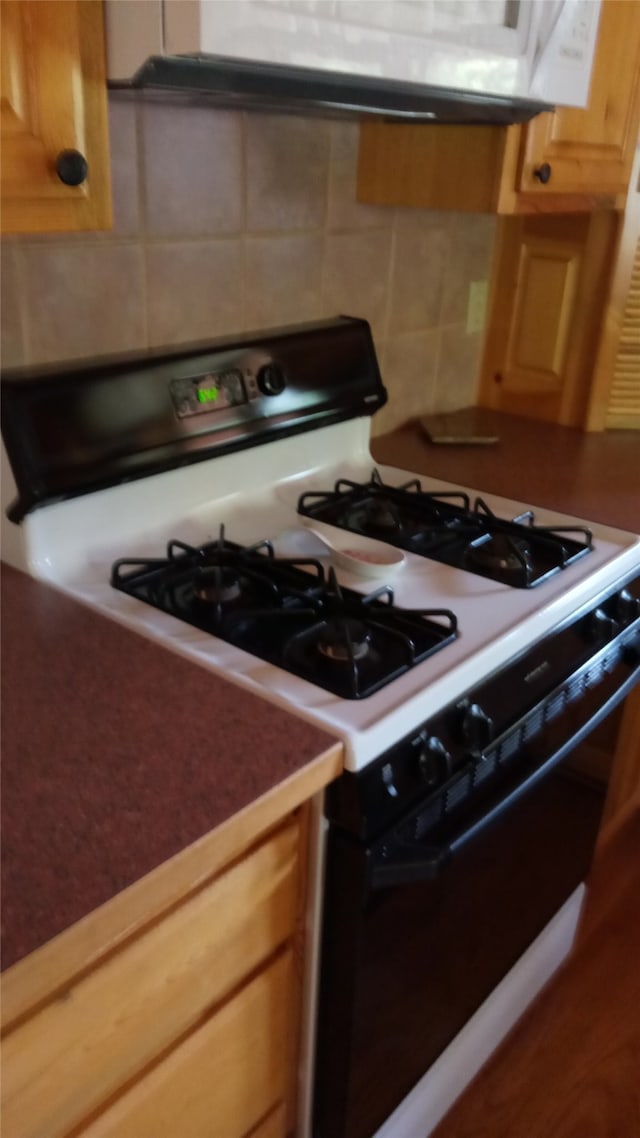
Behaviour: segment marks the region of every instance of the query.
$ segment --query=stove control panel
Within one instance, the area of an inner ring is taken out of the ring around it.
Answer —
[[[271,362],[260,367],[258,370],[256,379],[258,388],[264,395],[271,396],[275,396],[281,393],[285,387],[285,378],[283,370],[278,364]]]
[[[593,705],[611,709],[637,679],[640,666],[640,575],[619,588],[605,592],[588,607],[511,660],[463,696],[441,710],[356,775],[348,771],[327,789],[327,815],[330,821],[363,838],[374,837],[398,819],[415,810],[445,815],[462,807],[481,785],[510,776],[521,761],[526,765],[549,738],[576,729],[593,714]]]
[[[264,353],[249,352],[239,359],[238,366],[215,368],[203,373],[172,378],[169,383],[169,392],[177,416],[180,420],[213,412],[218,413],[251,404],[280,395],[286,388],[286,379],[283,367]]]

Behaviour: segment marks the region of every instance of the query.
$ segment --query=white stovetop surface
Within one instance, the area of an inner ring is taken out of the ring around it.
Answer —
[[[169,537],[197,545],[218,536],[220,524],[225,523],[227,539],[243,544],[270,537],[280,556],[318,556],[318,540],[306,531],[295,507],[300,494],[308,489],[329,490],[339,476],[367,480],[374,466],[368,450],[368,422],[354,421],[178,470],[37,510],[22,524],[22,551],[10,559],[64,589],[78,599],[189,658],[336,733],[345,741],[347,769],[358,770],[442,708],[598,594],[640,566],[640,537],[593,524],[594,550],[534,589],[517,589],[407,553],[406,563],[391,583],[398,606],[453,609],[458,618],[458,639],[374,695],[362,700],[343,700],[110,587],[110,565],[117,557],[162,556]],[[527,507],[492,495],[482,495],[490,507],[503,516],[513,517]],[[365,593],[385,582],[367,581],[338,569],[339,582]],[[575,520],[540,508],[535,514],[538,524],[575,524]],[[397,486],[411,477],[410,473],[378,466],[384,480]],[[461,489],[422,476],[424,490]],[[338,453],[353,455],[348,462],[328,463],[325,456]],[[255,490],[256,475],[266,480]]]

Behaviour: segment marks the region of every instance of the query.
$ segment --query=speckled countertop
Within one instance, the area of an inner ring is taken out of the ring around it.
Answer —
[[[500,442],[489,446],[457,445],[432,445],[414,422],[372,441],[372,451],[377,461],[458,484],[516,499],[531,505],[547,506],[589,520],[598,521],[634,532],[640,532],[640,432],[626,431],[586,434],[577,430],[486,410],[482,416],[484,429],[496,431]],[[454,426],[457,417],[453,413],[449,419]]]
[[[2,565],[2,967],[6,968],[304,767],[336,741],[322,731],[236,687],[93,612],[50,587]]]

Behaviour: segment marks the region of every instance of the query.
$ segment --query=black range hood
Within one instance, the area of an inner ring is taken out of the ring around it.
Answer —
[[[188,56],[150,56],[130,80],[110,82],[113,89],[144,89],[209,99],[224,107],[353,118],[376,116],[391,120],[466,125],[509,125],[528,121],[540,112],[554,110],[553,106],[538,100],[467,91],[345,73],[211,55]]]

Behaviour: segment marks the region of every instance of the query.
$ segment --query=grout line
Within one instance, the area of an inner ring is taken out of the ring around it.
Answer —
[[[30,364],[32,359],[31,340],[29,322],[29,307],[26,301],[27,281],[26,247],[20,243],[14,246],[13,254],[14,258],[14,273],[18,303],[18,318],[20,333],[22,360],[24,364]]]
[[[145,161],[144,126],[142,105],[137,99],[134,104],[134,131],[136,152],[135,154],[137,181],[137,210],[138,230],[136,243],[140,250],[142,295],[141,299],[142,307],[142,327],[143,341],[146,346],[150,348],[149,321],[148,269],[146,232],[147,224],[146,165]]]
[[[389,253],[387,268],[387,275],[385,293],[385,302],[383,318],[383,340],[387,343],[391,335],[391,320],[392,304],[393,284],[395,277],[396,260],[398,248],[397,233],[397,210],[394,209],[394,215],[390,226]]]
[[[331,194],[332,178],[335,159],[335,138],[334,123],[328,123],[328,139],[327,170],[325,186],[325,195],[323,225],[320,231],[321,237],[321,251],[319,279],[318,283],[320,314],[324,315],[329,310],[328,299],[326,294],[328,269],[329,245],[333,234],[330,230],[329,222],[330,214],[329,206]]]
[[[241,190],[241,222],[240,245],[241,273],[241,300],[239,317],[240,331],[248,330],[249,317],[248,290],[248,253],[249,249],[248,234],[248,222],[249,210],[248,193],[249,187],[248,138],[247,115],[243,110],[240,114],[240,168]]]

